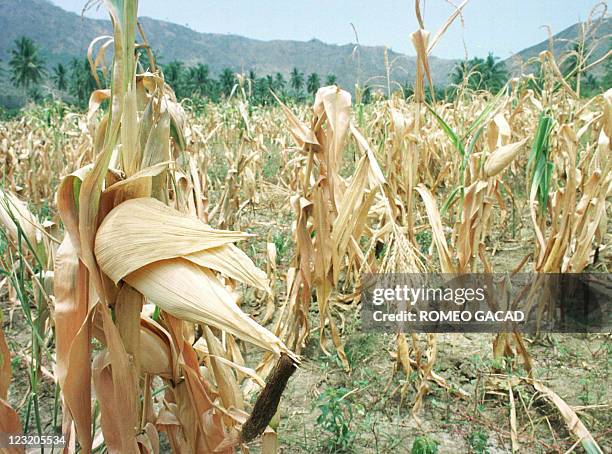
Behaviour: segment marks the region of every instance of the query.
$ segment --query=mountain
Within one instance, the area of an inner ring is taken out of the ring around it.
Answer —
[[[597,60],[604,56],[612,47],[612,18],[608,17],[593,22],[592,26],[588,29],[585,36],[586,48],[594,47],[594,49],[589,61],[592,62]],[[582,35],[582,23],[577,23],[552,36],[553,40],[552,52],[557,59],[567,52],[572,50],[576,43],[577,38]],[[505,61],[506,65],[513,74],[520,74],[521,70],[521,65],[531,59],[536,58],[543,51],[548,50],[550,45],[549,40],[545,40],[535,45],[525,49],[519,52]],[[596,77],[600,77],[605,73],[604,64],[600,64],[593,68],[592,73]],[[530,66],[528,70],[534,70]]]
[[[339,85],[351,90],[358,78],[363,87],[366,83],[386,88],[385,60],[391,63],[391,80],[401,83],[415,80],[416,58],[388,50],[386,60],[383,46],[360,46],[357,59],[354,44],[330,45],[315,39],[305,42],[285,40],[262,41],[229,34],[200,33],[183,26],[142,16],[140,20],[152,48],[164,64],[176,59],[188,65],[206,63],[215,77],[227,66],[237,72],[254,70],[258,76],[280,72],[287,78],[292,68],[296,67],[306,75],[315,72],[324,77],[328,74],[336,74]],[[23,35],[29,36],[39,45],[48,69],[61,62],[66,63],[74,57],[84,58],[91,41],[98,36],[111,34],[110,21],[86,18],[64,10],[47,0],[0,0],[0,104],[16,104],[16,100],[21,99],[20,93],[9,84],[6,68],[15,40]],[[521,73],[521,61],[526,61],[548,48],[548,40],[517,53],[505,62],[513,74]],[[444,85],[457,61],[430,57],[430,63],[434,84]],[[554,53],[557,57],[571,47],[571,42],[579,35],[581,24],[576,24],[555,35]],[[612,19],[602,20],[593,36],[596,40],[612,33]],[[610,47],[610,41],[602,42],[592,58],[600,58]],[[599,77],[603,72],[603,64],[592,72]],[[13,101],[6,103],[12,95]]]
[[[353,87],[358,75],[358,65],[354,52],[355,44],[331,45],[315,39],[305,42],[285,40],[262,41],[234,35],[200,33],[183,26],[142,16],[140,20],[151,46],[164,63],[177,59],[188,65],[203,63],[208,65],[212,74],[217,75],[227,66],[236,72],[254,70],[258,76],[280,72],[287,76],[292,68],[296,67],[307,75],[317,71],[323,78],[328,74],[335,74],[340,85],[349,88]],[[97,36],[111,33],[110,21],[86,18],[66,11],[46,0],[0,0],[0,59],[6,62],[16,39],[23,35],[29,36],[39,45],[49,67],[61,62],[65,63],[75,56],[85,57],[89,43]],[[361,46],[359,50],[362,86],[366,80],[386,86],[385,49],[381,46]],[[392,63],[391,80],[404,81],[414,79],[416,67],[415,58],[388,50],[388,61]],[[447,83],[447,76],[454,65],[454,60],[431,58],[430,63],[435,84]]]

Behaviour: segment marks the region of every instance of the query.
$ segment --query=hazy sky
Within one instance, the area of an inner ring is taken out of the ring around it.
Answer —
[[[399,52],[414,54],[408,35],[417,28],[413,0],[196,0],[139,0],[139,14],[188,26],[196,31],[235,34],[263,40],[282,39],[305,40],[316,38],[328,43],[343,44],[355,41],[350,22],[355,25],[362,45],[386,45]],[[465,57],[464,42],[469,56],[481,56],[490,51],[503,58],[548,38],[543,25],[550,25],[554,34],[580,20],[585,20],[596,2],[592,0],[471,0],[464,10],[464,28],[458,19],[451,27],[435,50],[434,55],[447,58],[461,58]],[[425,27],[434,33],[454,9],[447,0],[425,0],[424,5]],[[56,4],[68,10],[80,13],[86,0],[51,0]],[[107,17],[103,10],[86,12],[88,17]],[[452,0],[458,4],[461,0]]]

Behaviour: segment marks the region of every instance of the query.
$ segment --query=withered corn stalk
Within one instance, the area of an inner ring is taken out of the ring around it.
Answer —
[[[266,275],[233,243],[247,237],[244,233],[213,229],[189,212],[179,185],[170,193],[168,189],[177,155],[185,148],[185,114],[159,73],[136,74],[135,41],[137,1],[105,0],[114,26],[114,55],[111,89],[93,93],[89,112],[96,110],[103,99],[109,98],[110,108],[93,128],[94,164],[79,169],[61,181],[56,200],[66,233],[55,262],[55,319],[57,346],[56,373],[62,391],[63,431],[73,447],[77,439],[82,451],[90,453],[93,445],[91,388],[92,380],[100,413],[99,425],[107,451],[122,453],[159,451],[159,431],[165,431],[175,453],[221,452],[233,452],[235,443],[249,441],[261,433],[275,412],[284,384],[272,390],[256,405],[255,424],[246,422],[248,434],[232,441],[230,430],[236,431],[241,421],[229,409],[245,409],[236,373],[241,367],[241,355],[233,337],[250,342],[295,368],[297,357],[273,334],[255,322],[238,307],[235,295],[226,285],[234,280],[269,291]],[[204,332],[207,367],[200,367],[200,360],[190,338],[193,331],[189,322],[199,324]],[[166,387],[161,410],[154,410],[151,389],[155,375],[163,379]],[[142,314],[144,305],[155,304],[160,311],[155,321]],[[104,347],[101,351],[92,351],[92,337],[96,337]],[[281,374],[279,380],[287,380],[290,374]]]
[[[432,180],[428,167],[426,150],[422,150],[427,133],[422,126],[425,121],[423,117],[424,109],[426,78],[433,93],[433,85],[429,65],[429,55],[450,24],[457,18],[467,3],[467,0],[460,4],[455,11],[440,28],[430,43],[430,33],[425,28],[420,6],[420,0],[415,0],[415,14],[419,23],[419,29],[411,34],[411,40],[417,55],[417,67],[414,88],[414,98],[408,109],[409,114],[403,114],[400,109],[391,105],[389,109],[391,118],[392,134],[391,159],[387,166],[395,182],[390,184],[391,189],[395,189],[396,198],[403,201],[402,221],[406,227],[407,235],[398,227],[395,219],[391,219],[392,229],[387,241],[388,248],[381,265],[380,273],[422,273],[427,271],[419,256],[416,240],[415,227],[415,208],[414,191],[424,187],[420,182],[420,178]],[[419,376],[419,380],[412,410],[413,416],[419,421],[418,413],[422,409],[423,399],[430,387],[429,382],[434,382],[447,389],[451,389],[443,378],[435,374],[433,370],[437,355],[437,336],[433,334],[426,334],[426,348],[422,350],[418,334],[411,334],[412,346],[408,344],[405,334],[397,332],[397,348],[395,355],[397,362],[395,367],[400,366],[408,378],[415,364]],[[401,403],[406,398],[409,387],[409,381],[401,388]]]
[[[314,101],[311,124],[307,126],[288,108],[278,100],[287,118],[292,136],[304,154],[305,165],[299,175],[299,193],[291,196],[291,204],[296,216],[293,233],[296,244],[296,251],[288,277],[288,297],[276,324],[275,333],[299,354],[310,331],[307,314],[311,303],[311,291],[315,289],[319,313],[320,346],[327,354],[326,333],[328,326],[334,346],[345,369],[350,369],[340,337],[339,329],[333,316],[334,302],[332,294],[343,272],[347,269],[347,257],[362,257],[358,242],[364,230],[370,208],[384,179],[374,156],[362,135],[351,124],[351,95],[335,86],[319,88]],[[354,135],[363,154],[353,175],[346,181],[340,174],[344,151],[349,130]],[[264,362],[264,370],[270,366]],[[345,278],[349,280],[350,274],[346,273]]]
[[[2,318],[0,317],[0,407],[0,432],[5,433],[22,433],[22,427],[18,415],[8,402],[8,391],[12,378],[11,357],[1,324]],[[6,448],[7,454],[13,454],[20,453],[23,451],[18,447]]]

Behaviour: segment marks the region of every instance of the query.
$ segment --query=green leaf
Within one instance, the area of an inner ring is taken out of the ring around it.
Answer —
[[[446,212],[455,199],[461,190],[462,192],[464,188],[464,186],[459,186],[455,188],[454,188],[449,195],[443,205],[441,209],[441,215],[443,216]]]
[[[425,104],[428,109],[432,114],[442,129],[461,156],[465,155],[464,145],[455,132],[433,109],[432,107],[427,104]]]

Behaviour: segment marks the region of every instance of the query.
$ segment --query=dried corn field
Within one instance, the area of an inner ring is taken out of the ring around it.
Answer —
[[[610,334],[373,334],[360,329],[362,273],[483,272],[577,273],[611,271],[611,229],[607,222],[612,192],[612,90],[589,99],[581,98],[564,79],[551,52],[540,53],[541,77],[526,74],[512,80],[497,95],[460,86],[454,101],[426,99],[425,87],[430,83],[428,57],[456,15],[429,33],[415,5],[421,28],[410,35],[419,63],[414,95],[362,103],[359,86],[353,95],[336,85],[320,88],[312,104],[251,105],[241,76],[230,100],[198,107],[179,101],[154,64],[146,72],[136,60],[135,45],[149,51],[136,23],[136,1],[105,0],[114,24],[114,35],[91,44],[90,61],[108,73],[112,85],[92,92],[87,112],[80,112],[58,102],[26,109],[20,117],[0,123],[1,190],[0,195],[0,433],[63,435],[66,452],[154,453],[441,452],[574,452],[603,453],[612,450],[609,373],[612,350]],[[102,68],[101,50],[114,47],[114,64]],[[24,452],[17,446],[4,452]]]

